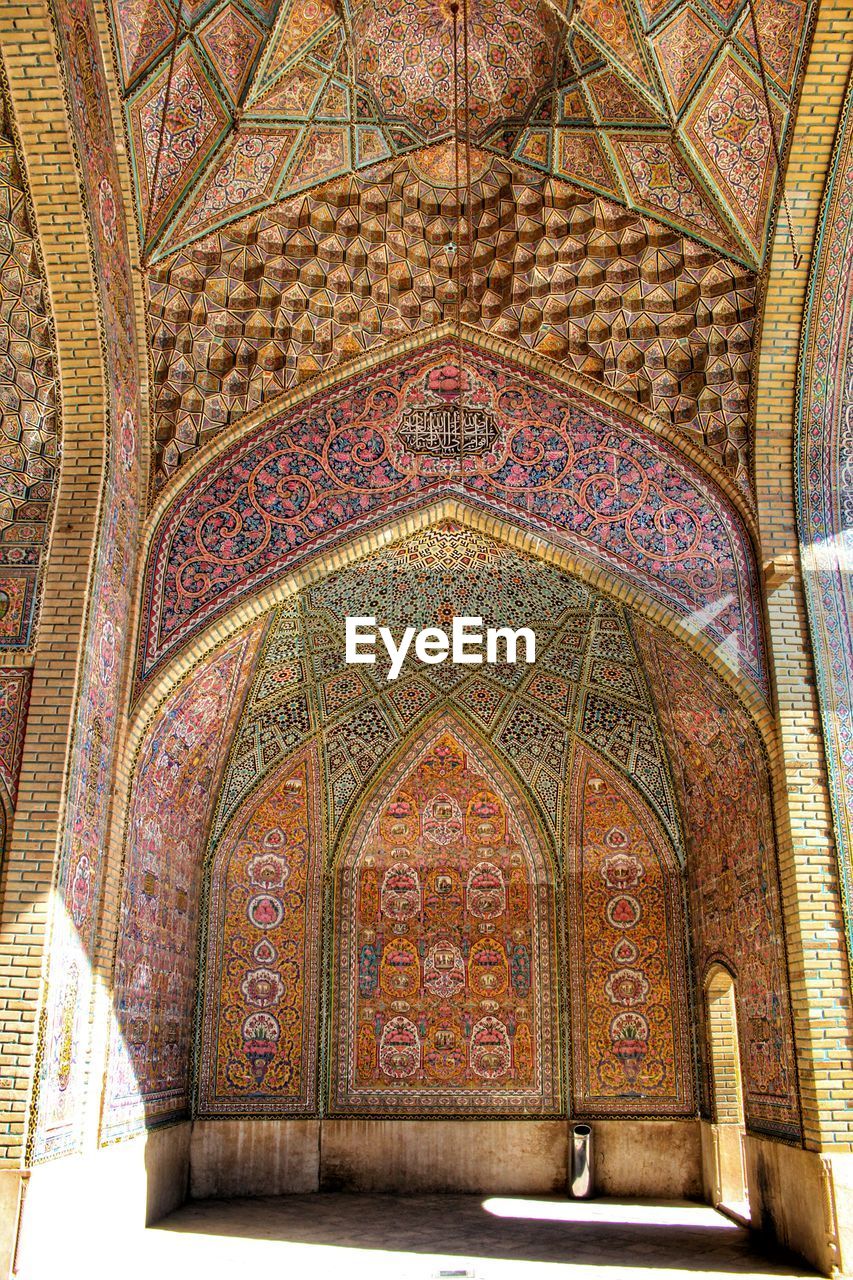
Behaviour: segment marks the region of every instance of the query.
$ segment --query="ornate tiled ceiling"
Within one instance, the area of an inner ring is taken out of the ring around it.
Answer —
[[[111,0],[120,69],[135,160],[141,232],[153,256],[247,211],[453,133],[453,21],[448,0],[230,0],[174,5],[175,0]],[[755,266],[763,259],[775,185],[774,153],[748,0],[581,0],[563,13],[556,0],[470,0],[468,20],[472,135],[480,144],[665,220]],[[759,44],[766,71],[778,140],[783,143],[808,27],[809,0],[754,0]]]
[[[454,78],[454,29],[457,35],[456,58],[468,53],[468,111],[473,138],[487,137],[510,119],[524,120],[538,97],[553,88],[562,31],[559,8],[549,0],[468,0],[466,16],[458,5],[454,16],[449,0],[363,0],[355,6],[352,19],[356,79],[370,91],[383,117],[412,127],[419,135],[427,137],[446,135],[454,126],[454,108],[460,130],[467,129],[464,94],[461,103]]]
[[[443,172],[452,168],[452,147],[438,147],[374,167],[359,180],[348,177],[283,202],[188,246],[152,268],[149,286],[160,482],[221,429],[287,388],[376,347],[455,318],[458,289],[453,253],[460,203]],[[564,365],[647,406],[714,458],[747,490],[749,473],[747,407],[755,307],[755,276],[740,263],[647,217],[553,179],[537,180],[521,166],[477,151],[472,194],[474,253],[471,277],[461,308],[462,320]]]

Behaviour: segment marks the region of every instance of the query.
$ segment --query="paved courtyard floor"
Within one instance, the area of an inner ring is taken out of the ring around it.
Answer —
[[[139,1263],[147,1276],[156,1280],[198,1276],[208,1280],[243,1277],[280,1277],[284,1280],[515,1280],[568,1280],[582,1276],[596,1280],[626,1280],[655,1273],[662,1277],[811,1276],[817,1274],[793,1257],[770,1249],[748,1232],[707,1206],[685,1202],[643,1202],[603,1199],[581,1202],[547,1198],[322,1194],[268,1199],[191,1202],[145,1232]]]

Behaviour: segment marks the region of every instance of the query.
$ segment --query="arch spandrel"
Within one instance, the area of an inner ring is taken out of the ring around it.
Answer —
[[[555,1115],[561,1111],[557,1003],[555,877],[548,853],[522,796],[497,759],[452,716],[443,715],[414,736],[388,772],[374,786],[339,849],[335,866],[333,962],[329,1107],[336,1115]]]
[[[433,398],[430,377],[456,350],[448,339],[362,372],[266,421],[216,454],[179,490],[151,528],[137,667],[137,695],[199,634],[242,603],[269,591],[277,580],[308,573],[317,556],[327,562],[355,543],[447,501],[464,503],[487,521],[507,522],[557,552],[587,563],[592,574],[612,579],[621,591],[643,596],[650,608],[670,616],[750,685],[758,702],[767,698],[758,584],[750,532],[739,505],[703,466],[631,417],[553,379],[471,345],[468,356],[472,398],[499,427],[486,452],[469,454],[464,476],[455,475],[455,461],[414,454],[398,433],[401,420]]]

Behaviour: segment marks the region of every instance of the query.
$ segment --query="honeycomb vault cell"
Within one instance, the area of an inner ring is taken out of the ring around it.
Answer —
[[[150,310],[155,368],[158,484],[162,483],[207,440],[274,396],[332,367],[412,333],[455,319],[458,283],[453,248],[468,239],[443,153],[447,144],[414,158],[387,162],[355,178],[343,178],[242,220],[159,263],[150,274]],[[713,456],[746,491],[749,476],[747,408],[755,310],[755,276],[748,269],[657,221],[552,179],[536,178],[518,166],[476,151],[471,210],[473,253],[470,287],[464,288],[462,320],[560,363],[639,402]]]

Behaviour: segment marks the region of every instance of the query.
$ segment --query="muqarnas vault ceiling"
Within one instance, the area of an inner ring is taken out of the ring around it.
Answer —
[[[160,482],[220,430],[288,388],[396,340],[454,320],[460,291],[453,247],[459,240],[460,198],[453,188],[449,152],[428,170],[422,159],[403,158],[286,201],[168,257],[151,269],[149,305],[155,374],[155,407]],[[480,153],[472,189],[473,269],[461,303],[462,321],[585,375],[596,385],[616,389],[683,432],[749,491],[748,397],[756,301],[755,277],[746,267],[658,222],[555,180],[540,180],[517,165]]]
[[[626,392],[715,454],[746,492],[750,489],[748,399],[757,269],[763,261],[777,187],[775,145],[784,149],[810,18],[807,0],[757,0],[754,13],[772,101],[772,130],[762,89],[749,4],[585,0],[566,15],[542,0],[471,0],[469,27],[473,208],[461,209],[451,140],[467,123],[453,114],[450,6],[429,0],[350,4],[348,0],[233,0],[172,6],[172,0],[114,0],[114,31],[136,179],[139,227],[150,272],[149,305],[154,368],[155,486],[163,485],[204,442],[283,390],[389,341],[457,317],[457,263],[469,236],[473,250],[461,307],[465,320]]]

